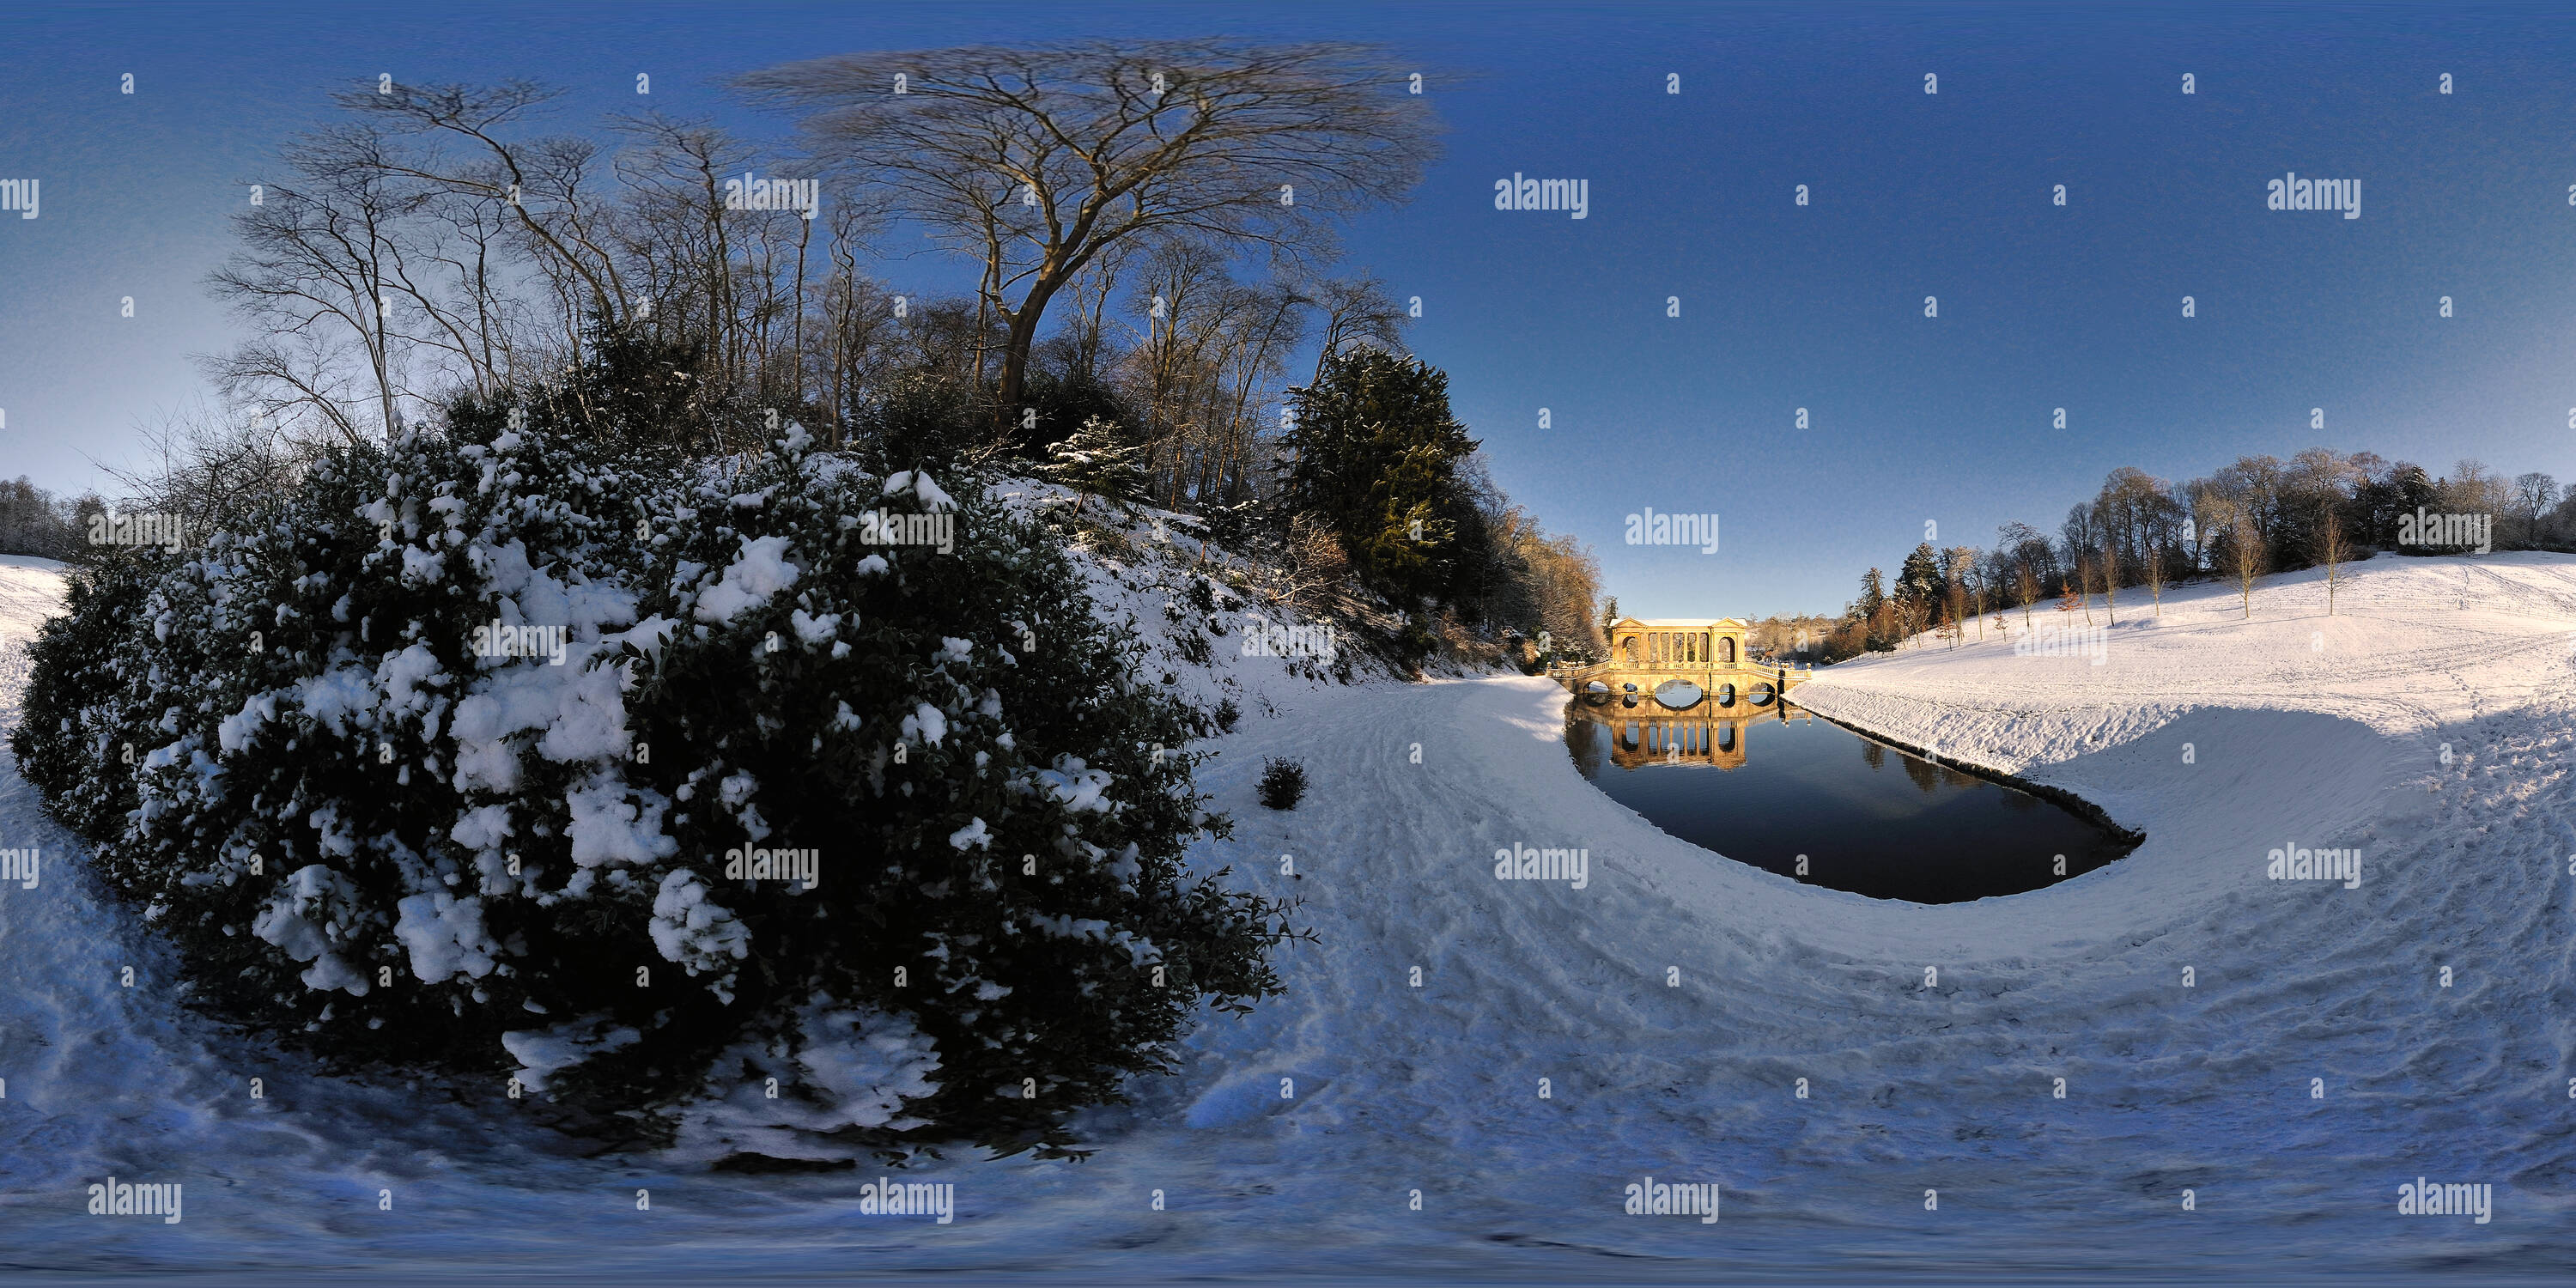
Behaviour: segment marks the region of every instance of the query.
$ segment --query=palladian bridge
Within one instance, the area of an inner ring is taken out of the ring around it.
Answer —
[[[1588,665],[1556,664],[1549,671],[1579,696],[1652,700],[1657,688],[1676,680],[1686,682],[1723,706],[1732,706],[1739,695],[1751,705],[1764,706],[1812,678],[1812,668],[1759,664],[1749,661],[1744,638],[1751,625],[1739,619],[1621,619],[1610,624],[1611,660]]]

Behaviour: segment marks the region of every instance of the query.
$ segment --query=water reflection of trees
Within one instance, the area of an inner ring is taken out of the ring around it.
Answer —
[[[1927,795],[1934,793],[1939,786],[1940,772],[1937,767],[1919,758],[1911,756],[1901,756],[1900,761],[1906,775],[1920,791]]]

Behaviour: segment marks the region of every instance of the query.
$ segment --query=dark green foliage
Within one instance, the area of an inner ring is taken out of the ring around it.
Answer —
[[[1010,422],[1016,454],[1030,459],[1047,460],[1052,449],[1095,419],[1111,425],[1131,425],[1137,421],[1119,394],[1095,376],[1079,371],[1063,374],[1047,369],[1031,369],[1021,392],[1021,401]]]
[[[1928,542],[1918,544],[1905,558],[1897,575],[1896,583],[1890,593],[1899,604],[1920,611],[1928,611],[1929,606],[1939,600],[1947,583],[1938,554]]]
[[[934,374],[923,372],[899,375],[854,410],[851,417],[852,444],[863,464],[880,475],[908,469],[947,470],[992,433],[988,413],[974,396]]]
[[[1306,775],[1302,764],[1293,759],[1265,758],[1263,772],[1258,784],[1259,800],[1266,808],[1277,810],[1293,810],[1301,800],[1306,787]]]
[[[122,553],[75,577],[71,614],[46,626],[15,750],[60,817],[99,847],[99,873],[176,941],[199,999],[274,1036],[342,1059],[421,1062],[504,1082],[504,1034],[573,1040],[588,1059],[556,1070],[511,1048],[553,1095],[655,1108],[774,1071],[795,1097],[830,1097],[799,1082],[794,1052],[890,1035],[916,1057],[840,1134],[881,1149],[962,1138],[1002,1149],[1061,1147],[1069,1110],[1118,1098],[1126,1077],[1159,1069],[1201,1005],[1236,1010],[1278,990],[1267,949],[1288,933],[1274,904],[1183,867],[1190,841],[1227,824],[1202,810],[1183,747],[1207,720],[1136,675],[1136,643],[1097,620],[1065,555],[972,492],[960,505],[916,473],[884,479],[843,458],[810,456],[801,432],[723,471],[637,461],[554,403],[461,408],[456,435],[334,452],[250,530],[217,535],[197,558]],[[477,656],[476,629],[496,623],[568,626],[564,660]],[[814,851],[813,887],[755,870],[752,850]],[[938,532],[946,544],[888,544],[885,515],[907,536]]]
[[[1291,391],[1297,415],[1286,438],[1293,460],[1287,477],[1289,503],[1324,517],[1363,583],[1402,602],[1440,601],[1472,597],[1490,560],[1490,538],[1458,469],[1477,446],[1449,410],[1445,373],[1417,361],[1367,349],[1331,357],[1317,385]]]
[[[1139,496],[1144,486],[1143,449],[1119,424],[1092,418],[1051,449],[1049,463],[1041,470],[1046,478],[1074,489],[1085,498],[1097,496],[1118,502]]]

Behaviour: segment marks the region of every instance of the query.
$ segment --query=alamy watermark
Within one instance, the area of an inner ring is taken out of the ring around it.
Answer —
[[[863,1215],[934,1216],[936,1224],[951,1224],[954,1218],[954,1183],[899,1183],[883,1177],[860,1187],[859,1213]]]
[[[39,218],[40,196],[40,181],[35,179],[0,179],[0,211],[17,211],[22,219],[31,220]]]
[[[2104,626],[2068,626],[2036,625],[2015,637],[2012,652],[2017,657],[2087,658],[2094,667],[2104,665],[2107,659],[2108,628]]]
[[[1626,515],[1625,544],[1660,546],[1697,546],[1702,554],[1713,554],[1719,551],[1719,516],[1715,513],[1674,514],[1657,512],[1650,506],[1640,513]]]
[[[2355,889],[2361,882],[2362,851],[2358,848],[2338,849],[2311,849],[2299,847],[2294,842],[2268,852],[2266,874],[2268,880],[2301,880],[2342,881],[2345,889]]]
[[[111,1175],[103,1184],[95,1183],[88,1186],[88,1215],[109,1215],[161,1216],[166,1224],[178,1224],[182,1218],[182,1186],[178,1183],[147,1183],[124,1184]]]
[[[769,849],[745,847],[726,850],[725,878],[733,880],[776,880],[801,882],[808,891],[819,885],[818,851],[812,848],[794,849]]]
[[[566,656],[566,627],[559,625],[507,625],[496,620],[489,624],[477,626],[473,634],[472,651],[477,658],[546,658],[550,665],[562,666]]]
[[[2359,218],[2359,180],[2302,179],[2294,172],[2287,172],[2285,178],[2268,180],[2266,207],[2278,211],[2340,211],[2346,220]]]
[[[747,172],[740,177],[726,179],[724,185],[724,208],[728,210],[773,211],[794,211],[809,221],[817,216],[819,206],[819,180],[759,179]]]
[[[90,516],[87,536],[88,544],[131,547],[158,546],[171,553],[179,551],[185,543],[186,521],[182,515],[162,513],[122,514],[109,510]]]
[[[2413,513],[2399,515],[2397,542],[2400,546],[2418,546],[2470,548],[2480,555],[2492,553],[2493,514],[2429,513],[2419,506]]]
[[[1561,880],[1569,882],[1571,888],[1580,890],[1588,887],[1588,849],[1556,848],[1539,849],[1522,844],[1495,850],[1494,876],[1502,880]]]
[[[2419,1176],[2416,1181],[2399,1185],[2398,1211],[2401,1215],[2472,1216],[2475,1224],[2485,1225],[2491,1221],[2493,1208],[2492,1183],[2454,1184],[2432,1183]]]
[[[1579,220],[1588,218],[1588,179],[1540,179],[1523,177],[1519,171],[1509,178],[1495,180],[1494,209],[1510,211],[1570,211],[1570,218]]]
[[[1294,625],[1272,622],[1255,614],[1246,613],[1247,624],[1244,629],[1239,653],[1247,657],[1312,658],[1331,663],[1337,653],[1332,624],[1328,622]]]
[[[10,882],[18,882],[21,889],[34,890],[39,884],[40,850],[34,846],[25,848],[0,849],[0,887]]]
[[[954,543],[955,513],[944,511],[929,514],[892,512],[881,509],[859,514],[860,540],[868,545],[933,546],[942,554],[953,553]]]
[[[1669,1216],[1698,1216],[1702,1225],[1718,1222],[1722,1195],[1719,1183],[1664,1183],[1648,1175],[1639,1183],[1626,1184],[1624,1212],[1628,1215]]]

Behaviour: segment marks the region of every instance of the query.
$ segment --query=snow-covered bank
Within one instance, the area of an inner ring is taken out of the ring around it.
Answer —
[[[1205,669],[1169,657],[1177,683],[1244,709],[1201,776],[1238,831],[1193,857],[1262,889],[1301,896],[1321,943],[1283,950],[1290,995],[1198,1031],[1176,1077],[1139,1082],[1134,1105],[1088,1117],[1089,1163],[957,1159],[901,1179],[956,1184],[955,1222],[860,1214],[873,1169],[778,1176],[714,1175],[688,1156],[597,1158],[443,1087],[319,1077],[214,1029],[153,990],[149,936],[82,878],[15,770],[0,766],[0,845],[42,844],[50,860],[37,890],[0,889],[0,1263],[48,1267],[348,1267],[401,1275],[505,1267],[623,1277],[813,1271],[1063,1272],[1129,1280],[1196,1274],[1678,1279],[1820,1271],[1880,1283],[1902,1272],[2281,1273],[2349,1267],[2563,1269],[2576,1254],[2566,1191],[2576,1154],[2576,982],[2570,979],[2569,631],[2576,626],[2576,560],[2516,555],[2478,563],[2385,559],[2355,570],[2330,621],[2297,575],[2266,584],[2249,627],[2220,587],[2170,596],[2162,623],[2113,630],[2104,663],[2015,656],[2003,641],[1834,667],[1798,697],[1842,719],[2079,792],[2150,840],[2121,863],[2029,895],[1925,909],[1799,885],[1677,842],[1584,784],[1561,744],[1562,691],[1525,677],[1335,686],[1214,636]],[[1095,560],[1095,590],[1171,655],[1207,615],[1166,611],[1179,570],[1155,557]],[[107,1178],[187,1183],[183,1223],[83,1216],[84,1185]],[[1722,1220],[1624,1215],[1622,1187],[1646,1178],[1723,1185]],[[2360,887],[2263,879],[2264,850],[2290,844],[2364,850]],[[2494,1185],[2493,1221],[2397,1215],[2396,1185],[2417,1178]],[[1587,882],[1496,880],[1493,853],[1517,845],[1585,849]],[[1265,754],[1300,757],[1313,783],[1297,812],[1262,811],[1252,793]],[[0,605],[56,592],[0,566]],[[18,692],[0,684],[0,726],[16,719]]]

